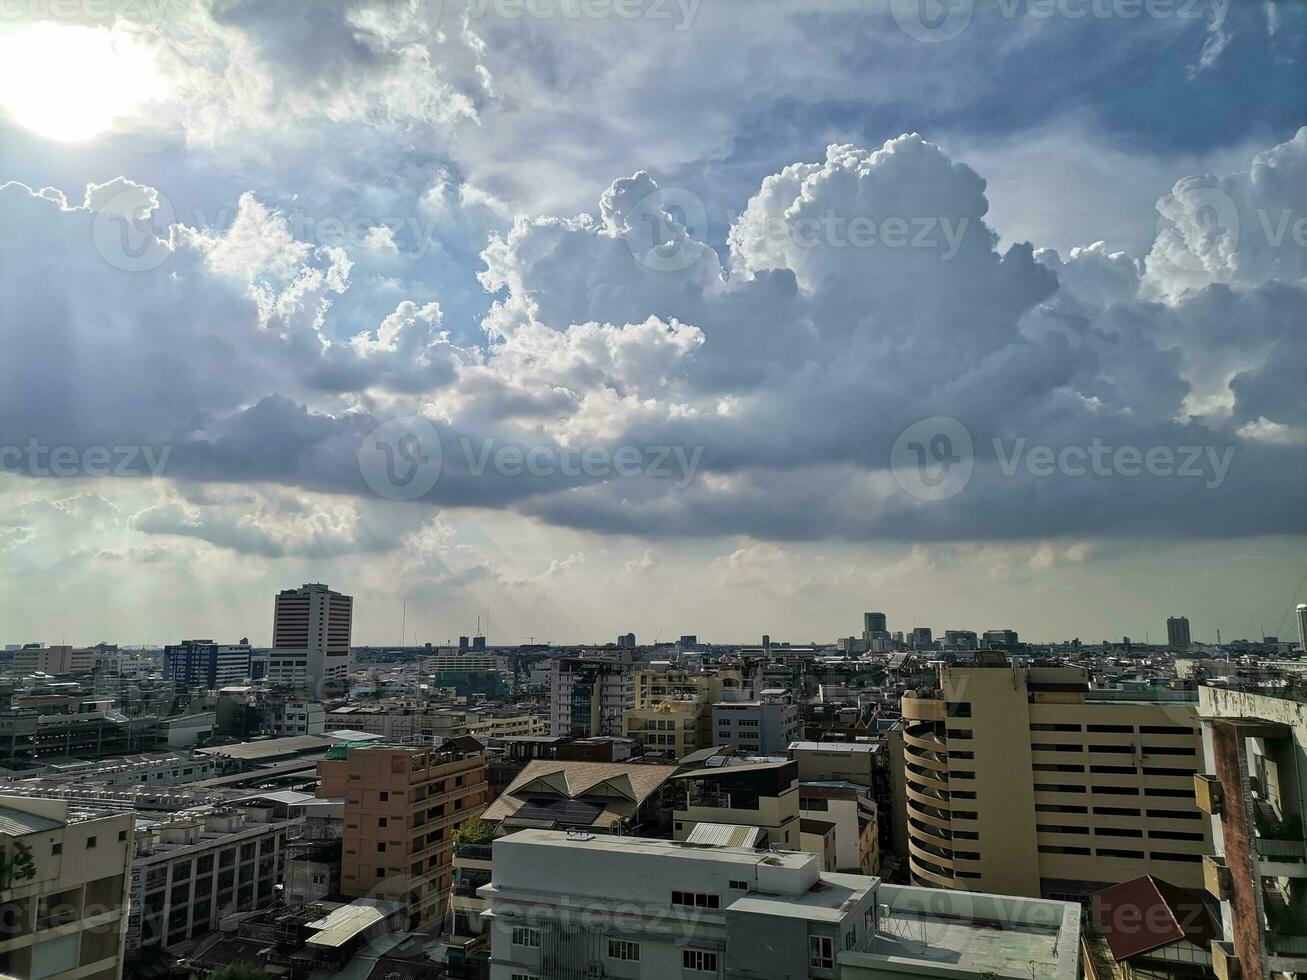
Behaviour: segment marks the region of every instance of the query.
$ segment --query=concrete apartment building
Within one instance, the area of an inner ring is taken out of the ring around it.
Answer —
[[[995,653],[987,665],[939,667],[939,689],[902,698],[904,767],[909,861],[914,882],[935,887],[1028,896],[1077,897],[1148,873],[1185,889],[1203,887],[1202,855],[1210,849],[1210,829],[1194,799],[1193,778],[1201,763],[1201,740],[1196,702],[1149,699],[1148,692],[1090,691],[1085,670],[1075,667],[1013,667]]]
[[[493,842],[493,881],[478,890],[490,902],[491,980],[577,976],[621,978],[744,978],[862,980],[945,976],[958,980],[1075,979],[1078,967],[1079,907],[1067,903],[945,893],[886,885],[874,877],[823,872],[814,854],[699,845],[663,840],[524,830]]]
[[[91,759],[139,753],[153,748],[158,740],[158,718],[150,714],[129,718],[115,708],[112,698],[83,698],[65,695],[15,697],[13,707],[0,709],[0,765],[10,766],[28,764],[55,756]]]
[[[10,672],[20,677],[40,673],[53,675],[87,673],[93,669],[99,648],[77,648],[67,645],[56,645],[45,647],[26,647],[13,653]]]
[[[277,801],[261,802],[252,800],[226,807],[203,806],[144,821],[137,835],[130,882],[130,912],[126,942],[129,957],[159,950],[173,948],[217,929],[223,916],[272,905],[282,874],[287,835],[293,821],[288,800]],[[307,801],[313,798],[300,794],[290,794]]]
[[[679,669],[637,671],[634,676],[634,706],[623,713],[623,734],[640,742],[646,754],[678,759],[713,744],[712,706],[726,695],[741,692],[744,682],[740,668],[724,667],[713,673],[695,673]]]
[[[269,653],[268,680],[273,683],[304,689],[313,698],[319,697],[325,688],[339,689],[347,684],[351,663],[352,597],[333,591],[322,583],[308,583],[297,589],[284,590],[276,596],[274,609],[273,646]]]
[[[1307,835],[1302,827],[1307,816],[1307,692],[1285,687],[1244,688],[1209,685],[1200,688],[1204,745],[1209,771],[1196,777],[1199,806],[1212,816],[1214,849],[1204,862],[1206,889],[1221,903],[1224,938],[1212,944],[1213,968],[1219,980],[1266,980],[1307,974]]]
[[[779,689],[765,689],[755,701],[744,698],[723,700],[714,704],[712,710],[712,744],[730,746],[739,752],[765,755],[784,754],[801,733],[800,709],[788,691]]]
[[[47,980],[120,980],[123,971],[128,875],[133,843],[133,814],[87,811],[62,800],[0,796],[0,849],[7,863],[0,885],[0,911],[5,929],[0,936],[0,975]]]
[[[481,813],[486,797],[485,753],[389,745],[357,744],[334,747],[318,765],[319,797],[344,800],[341,870],[341,890],[346,896],[379,898],[405,904],[409,928],[417,928],[445,918],[451,881],[452,829]]]
[[[550,734],[563,737],[583,738],[601,735],[622,735],[625,712],[635,706],[635,678],[629,664],[615,660],[560,657],[550,661]]]
[[[164,646],[163,678],[213,690],[250,681],[251,673],[251,650],[248,644],[217,644],[211,639],[184,640],[180,644]]]

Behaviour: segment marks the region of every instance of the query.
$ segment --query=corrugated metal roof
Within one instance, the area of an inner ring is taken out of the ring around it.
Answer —
[[[702,822],[695,825],[687,838],[687,843],[735,847],[756,847],[762,832],[761,828],[740,825],[709,823]]]
[[[0,806],[0,833],[12,836],[18,836],[56,829],[62,826],[61,821],[5,806]]]

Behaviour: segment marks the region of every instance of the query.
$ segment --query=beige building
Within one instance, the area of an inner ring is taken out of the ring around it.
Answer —
[[[692,752],[712,745],[712,705],[723,698],[723,692],[734,693],[743,689],[743,676],[738,668],[726,667],[713,674],[699,674],[677,669],[638,671],[635,675],[634,707],[623,711],[622,734],[643,744],[645,754],[680,759]]]
[[[466,713],[466,723],[469,733],[493,738],[548,735],[549,721],[542,716],[521,712],[504,713],[491,710],[470,709]]]
[[[451,880],[452,829],[482,812],[486,796],[486,767],[483,753],[384,745],[354,745],[335,748],[318,765],[319,797],[344,799],[344,827],[342,835],[341,891],[350,898],[371,897],[403,903],[407,908],[410,929],[445,917]]]
[[[0,796],[0,849],[4,859],[0,876],[0,913],[5,928],[0,937],[0,973],[19,978],[38,977],[47,980],[117,980],[122,976],[127,918],[127,886],[133,843],[133,814],[121,813],[88,815],[61,800]]]
[[[88,673],[93,669],[97,652],[96,648],[77,648],[67,645],[57,645],[45,647],[23,649],[14,652],[11,667],[12,674],[23,676],[31,675],[39,672],[52,675],[61,674]]]
[[[903,738],[909,862],[915,882],[936,887],[1021,896],[1076,897],[1147,873],[1188,889],[1203,886],[1202,856],[1211,847],[1209,826],[1194,800],[1193,777],[1200,767],[1201,743],[1196,702],[1148,699],[1148,694],[1089,690],[1086,671],[1075,667],[1019,667],[997,662],[983,666],[941,666],[939,690],[903,697]]]

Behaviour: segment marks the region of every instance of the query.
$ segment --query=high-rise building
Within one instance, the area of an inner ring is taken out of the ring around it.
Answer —
[[[982,643],[985,648],[991,649],[1012,650],[1018,645],[1018,633],[1014,630],[1006,629],[986,630],[982,635]]]
[[[556,658],[550,661],[550,730],[553,735],[575,738],[622,734],[624,713],[635,706],[635,681],[630,665],[610,661],[578,658]]]
[[[1303,828],[1307,807],[1303,794],[1302,774],[1307,771],[1307,719],[1300,699],[1289,687],[1215,684],[1200,687],[1200,704],[1208,772],[1195,778],[1199,806],[1212,816],[1214,847],[1204,863],[1206,889],[1222,904],[1223,937],[1211,945],[1213,969],[1220,980],[1262,980],[1307,974],[1307,944],[1302,935],[1307,918],[1307,838]]]
[[[624,648],[636,648],[636,638],[634,632],[629,632],[624,634],[619,635],[617,639],[617,646]]]
[[[123,975],[125,933],[129,911],[127,890],[133,847],[134,815],[130,812],[95,811],[69,805],[68,801],[0,795],[0,852],[5,857],[0,885],[0,906],[3,910],[3,930],[0,934],[0,974],[18,978],[34,977],[76,980],[115,980]]]
[[[209,639],[183,640],[180,644],[165,646],[163,677],[189,684],[213,689],[239,684],[251,678],[251,650],[249,644],[220,645]]]
[[[1296,612],[1300,647],[1305,654],[1307,654],[1307,603],[1297,605]]]
[[[297,589],[284,590],[276,596],[273,632],[273,648],[270,652],[268,678],[273,683],[304,688],[312,696],[318,696],[325,687],[342,687],[349,678],[352,621],[352,597],[330,590],[325,584],[309,583]]]
[[[1182,616],[1178,617],[1168,617],[1167,622],[1168,647],[1174,651],[1184,651],[1189,649],[1191,645],[1190,625],[1187,617]]]
[[[1075,666],[1010,666],[1004,658],[990,653],[987,663],[940,667],[939,689],[902,698],[902,735],[910,869],[917,883],[967,891],[1052,897],[1075,897],[1149,873],[1182,888],[1202,888],[1202,856],[1210,846],[1210,830],[1195,801],[1192,779],[1202,760],[1197,704],[1179,694],[1089,689],[1087,672]]]
[[[320,798],[344,799],[344,826],[342,840],[341,893],[351,898],[371,897],[405,904],[410,929],[441,920],[447,912],[452,866],[452,833],[455,827],[478,816],[486,802],[486,769],[484,753],[387,745],[356,745],[333,748],[318,765]]]
[[[929,646],[933,643],[932,631],[930,627],[914,627],[911,634],[911,644],[914,649],[921,649]]]
[[[886,614],[879,612],[864,612],[864,632],[883,633],[887,631],[887,618]]]

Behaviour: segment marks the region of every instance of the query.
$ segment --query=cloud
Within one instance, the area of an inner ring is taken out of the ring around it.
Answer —
[[[1303,531],[1304,510],[1292,488],[1269,494],[1260,508],[1245,507],[1245,495],[1304,471],[1290,440],[1267,435],[1303,427],[1303,251],[1247,233],[1258,213],[1300,210],[1307,130],[1215,184],[1237,207],[1240,235],[1202,226],[1202,199],[1184,179],[1158,206],[1163,231],[1143,260],[1097,243],[1059,253],[1022,243],[1002,249],[988,221],[985,178],[922,136],[908,133],[874,148],[832,144],[819,161],[788,165],[764,180],[727,235],[726,260],[693,236],[695,202],[642,172],[612,182],[594,217],[520,216],[484,248],[481,283],[494,298],[475,341],[453,340],[440,302],[400,299],[370,321],[343,320],[336,307],[356,286],[347,249],[301,240],[287,214],[245,193],[226,228],[162,221],[163,198],[126,178],[89,188],[82,207],[14,183],[0,189],[0,218],[21,233],[0,249],[4,296],[20,316],[7,324],[0,443],[170,446],[167,477],[196,483],[268,485],[342,496],[345,502],[293,517],[270,496],[241,511],[171,501],[138,518],[140,528],[272,557],[396,545],[365,525],[348,501],[368,492],[356,461],[364,436],[397,414],[429,418],[442,433],[442,467],[428,506],[508,508],[555,525],[647,536],[746,535],[761,542],[820,538],[938,540],[1137,534],[1228,535]],[[975,474],[957,496],[928,504],[904,492],[890,465],[895,440],[912,423],[935,415],[956,418],[971,437]],[[1016,445],[1082,451],[1096,442],[1138,451],[1199,449],[1218,468],[1201,479],[1004,470]],[[545,455],[632,449],[645,464],[635,473],[480,469],[499,447]],[[162,261],[126,276],[99,230],[111,200],[122,229],[150,220]],[[41,273],[56,261],[75,292]],[[669,476],[652,463],[659,453],[683,467]]]

